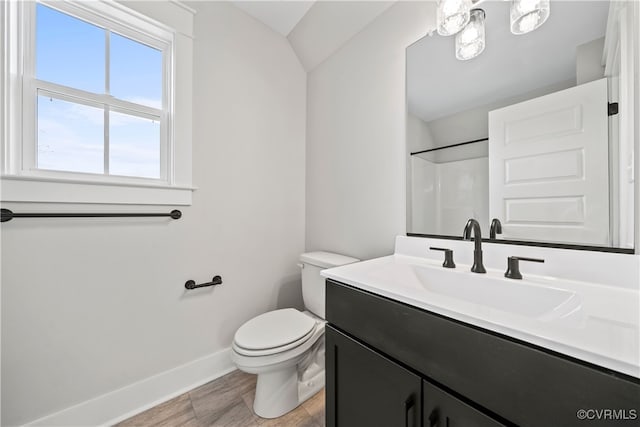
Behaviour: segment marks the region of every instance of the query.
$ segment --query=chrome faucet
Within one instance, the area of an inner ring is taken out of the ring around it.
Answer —
[[[486,273],[486,270],[483,265],[482,256],[482,250],[481,246],[482,242],[481,234],[481,230],[479,222],[472,218],[468,220],[468,221],[464,229],[463,234],[463,240],[471,240],[471,236],[473,231],[474,249],[474,262],[471,271],[477,273]]]

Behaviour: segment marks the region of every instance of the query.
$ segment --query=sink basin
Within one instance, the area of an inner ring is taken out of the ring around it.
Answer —
[[[564,316],[580,308],[580,297],[574,292],[524,280],[514,280],[489,275],[447,270],[441,268],[417,266],[410,266],[418,281],[427,291],[503,311],[530,317],[551,319]]]
[[[526,278],[521,280],[508,279],[503,276],[502,272],[490,271],[486,274],[473,273],[463,269],[447,269],[440,266],[406,262],[392,262],[367,270],[367,277],[374,283],[394,283],[394,291],[404,294],[412,299],[430,304],[451,303],[463,303],[477,311],[492,309],[507,313],[545,321],[562,319],[580,310],[582,302],[579,293],[556,287],[539,279],[534,281]]]

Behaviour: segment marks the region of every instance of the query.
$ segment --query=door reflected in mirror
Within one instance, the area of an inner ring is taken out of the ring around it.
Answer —
[[[509,1],[485,1],[480,4],[485,13],[485,50],[475,58],[463,61],[456,59],[454,36],[428,35],[407,48],[407,114],[408,188],[408,233],[460,238],[467,219],[474,218],[480,222],[483,236],[488,238],[492,219],[499,220],[502,232],[494,237],[501,240],[632,249],[634,245],[633,116],[634,54],[638,48],[633,39],[635,6],[633,1],[553,1],[548,21],[534,31],[520,35],[512,34],[509,27]]]

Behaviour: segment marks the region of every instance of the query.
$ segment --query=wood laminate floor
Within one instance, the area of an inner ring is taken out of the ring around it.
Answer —
[[[292,411],[277,419],[264,419],[257,416],[252,411],[253,398],[255,391],[256,377],[237,370],[229,374],[139,414],[118,424],[117,427],[148,426],[157,426],[176,427],[180,426],[195,427],[325,427],[325,396],[324,389]]]

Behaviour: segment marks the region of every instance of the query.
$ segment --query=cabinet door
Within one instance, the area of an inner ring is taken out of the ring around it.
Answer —
[[[423,402],[424,414],[423,427],[502,427],[506,426],[472,407],[427,381],[423,381]]]
[[[326,331],[326,427],[419,427],[421,414],[421,378],[328,325]]]

